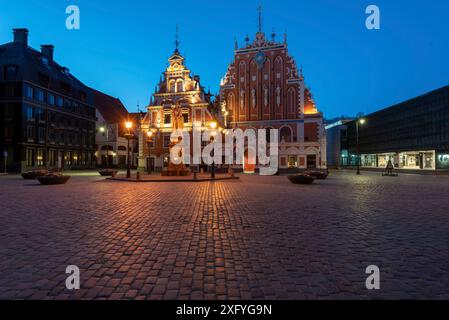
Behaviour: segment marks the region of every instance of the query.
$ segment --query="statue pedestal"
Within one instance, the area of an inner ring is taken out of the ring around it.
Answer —
[[[170,161],[168,164],[168,166],[167,170],[163,170],[162,172],[162,176],[189,176],[191,173],[189,169],[187,169],[183,163],[177,164],[175,164]],[[170,153],[171,155],[171,150],[176,144],[177,143],[172,143],[169,145]],[[182,154],[180,154],[179,157],[182,157]]]

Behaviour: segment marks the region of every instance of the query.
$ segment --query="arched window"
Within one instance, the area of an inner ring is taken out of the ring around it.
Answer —
[[[288,97],[287,101],[288,107],[288,112],[294,112],[295,106],[295,90],[292,88],[291,87],[288,91]]]
[[[239,79],[238,81],[243,83],[244,81],[245,83],[246,67],[246,63],[245,61],[241,61],[239,64]]]
[[[169,91],[173,93],[175,92],[175,81],[173,80],[172,79],[169,83]]]
[[[292,138],[292,135],[290,127],[282,127],[280,131],[280,138],[279,136],[281,143],[282,141],[287,142],[291,142]]]
[[[178,80],[176,84],[177,86],[176,90],[178,91],[176,92],[182,92],[184,91],[184,87],[183,82],[182,80]]]
[[[240,93],[240,107],[243,111],[244,110],[245,104],[245,91],[242,89]]]
[[[124,146],[118,146],[118,150],[121,151],[126,151],[126,147]]]
[[[233,93],[231,93],[228,95],[227,102],[227,108],[229,113],[228,116],[231,117],[232,117],[234,108],[234,97]]]

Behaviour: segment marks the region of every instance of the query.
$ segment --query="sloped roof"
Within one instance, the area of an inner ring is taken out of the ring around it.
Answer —
[[[80,92],[86,93],[88,97],[88,102],[92,103],[89,98],[89,88],[70,73],[67,68],[63,67],[53,60],[45,57],[41,52],[17,42],[12,42],[0,45],[0,65],[18,65],[19,67],[17,71],[17,79],[28,81],[34,83],[40,83],[40,75],[44,75],[48,77],[48,88],[60,93],[64,84],[70,85],[71,91],[71,95],[76,98],[80,98]]]
[[[128,120],[129,114],[127,110],[119,99],[108,95],[97,90],[91,88],[93,93],[94,105],[107,123],[112,124],[121,124]]]

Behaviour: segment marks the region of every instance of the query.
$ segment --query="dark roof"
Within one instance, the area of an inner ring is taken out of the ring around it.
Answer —
[[[393,105],[376,111],[367,115],[364,115],[365,118],[375,116],[382,116],[390,112],[405,112],[409,111],[413,107],[417,108],[421,108],[429,101],[427,100],[441,95],[445,95],[447,97],[449,94],[449,85],[439,88],[418,96],[399,103]],[[351,122],[355,123],[356,119]]]
[[[39,51],[18,42],[10,42],[0,46],[0,65],[18,65],[16,79],[20,81],[28,81],[35,84],[39,84],[56,92],[62,92],[63,94],[70,95],[79,100],[82,92],[88,96],[88,103],[92,103],[89,98],[90,95],[89,88],[70,73],[68,69],[60,65],[52,59],[48,59]],[[70,93],[66,92],[67,85],[70,85]],[[42,84],[43,77],[49,80]]]
[[[112,97],[97,90],[91,88],[93,95],[94,101],[94,105],[107,123],[112,124],[121,124],[128,120],[129,116],[128,112],[120,100],[120,99]]]

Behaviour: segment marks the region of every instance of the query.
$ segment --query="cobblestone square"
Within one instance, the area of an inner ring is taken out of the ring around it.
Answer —
[[[93,175],[74,175],[67,185],[46,187],[14,176],[0,177],[0,299],[348,299],[449,299],[449,176],[400,175],[396,178],[365,172],[359,177],[352,171],[332,172],[327,180],[310,185],[292,185],[285,176],[266,177],[241,175],[240,180],[193,183],[131,183],[105,180]],[[81,272],[81,290],[70,291],[65,288],[65,270],[68,265],[77,265]],[[381,290],[367,291],[365,268],[370,265],[380,266]]]

